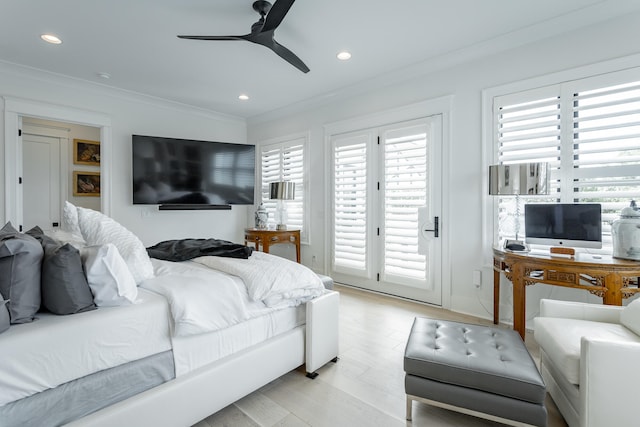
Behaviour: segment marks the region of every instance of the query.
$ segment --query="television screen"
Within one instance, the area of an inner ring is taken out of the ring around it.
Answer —
[[[249,205],[254,203],[255,158],[255,146],[249,145],[218,142],[132,135],[133,204],[185,205]]]
[[[593,248],[600,248],[602,244],[602,227],[601,204],[525,204],[525,227],[526,243],[543,244],[554,246],[567,246]]]

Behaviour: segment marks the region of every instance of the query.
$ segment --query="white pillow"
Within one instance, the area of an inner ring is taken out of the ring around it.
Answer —
[[[71,233],[75,235],[82,236],[81,231],[79,227],[78,212],[76,206],[65,200],[63,211],[61,229],[67,232]]]
[[[138,293],[136,283],[125,262],[120,255],[116,247],[112,243],[99,246],[90,246],[82,248],[80,253],[88,283],[93,295],[95,304],[100,307],[125,305],[135,302]]]
[[[640,335],[640,300],[636,299],[630,303],[624,308],[620,314],[620,323],[632,331],[637,335]]]
[[[79,226],[83,237],[88,245],[103,245],[109,243],[114,244],[121,256],[125,261],[136,283],[139,284],[145,280],[154,276],[153,267],[144,245],[135,235],[117,222],[102,213],[89,209],[77,207]]]
[[[44,233],[47,235],[63,243],[68,243],[78,249],[82,248],[87,245],[81,234],[75,234],[71,232],[60,229],[58,230],[54,230]]]

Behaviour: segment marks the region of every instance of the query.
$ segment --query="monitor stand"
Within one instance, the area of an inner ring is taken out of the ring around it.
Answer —
[[[557,256],[574,257],[575,253],[575,249],[574,248],[564,247],[552,247],[549,249],[551,256]]]

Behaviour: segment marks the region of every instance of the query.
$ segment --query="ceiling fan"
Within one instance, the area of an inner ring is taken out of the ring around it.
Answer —
[[[274,33],[293,4],[295,0],[276,0],[273,5],[269,2],[265,0],[258,0],[253,3],[253,9],[260,14],[260,19],[251,26],[251,33],[245,35],[233,36],[196,36],[178,35],[177,37],[184,39],[205,40],[244,40],[265,46],[270,49],[285,60],[306,74],[310,69],[294,53],[277,42],[274,38]]]

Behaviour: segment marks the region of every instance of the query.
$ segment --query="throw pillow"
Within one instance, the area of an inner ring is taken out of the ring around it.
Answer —
[[[0,293],[0,334],[10,328],[10,319],[9,312],[7,306],[8,301],[3,298]]]
[[[64,244],[64,243],[68,243],[75,247],[75,248],[79,249],[87,245],[83,238],[82,238],[81,234],[74,234],[70,232],[59,229],[57,230],[53,230],[47,233],[49,236]]]
[[[42,264],[41,289],[41,298],[42,304],[46,309],[55,314],[62,315],[73,314],[96,309],[90,287],[84,273],[79,250],[67,243],[63,244],[46,235],[38,226],[26,232],[41,243],[44,253]]]
[[[43,256],[43,249],[39,242],[31,236],[18,232],[9,221],[0,231],[0,293],[9,301],[8,308],[12,324],[32,322],[40,306],[41,296],[40,286],[41,276],[41,264]]]
[[[62,230],[69,232],[73,234],[81,236],[79,224],[78,214],[76,206],[65,200],[63,211],[62,222]]]
[[[102,245],[111,243],[115,245],[130,271],[137,285],[145,280],[154,277],[154,273],[152,264],[145,248],[141,241],[131,232],[114,220],[99,212],[89,209],[77,207],[79,224],[84,240],[90,245]]]
[[[81,255],[88,283],[93,295],[94,301],[97,306],[116,306],[130,304],[135,302],[138,293],[136,283],[125,262],[120,255],[115,245],[111,244],[96,246],[90,246],[86,247],[81,250]]]

